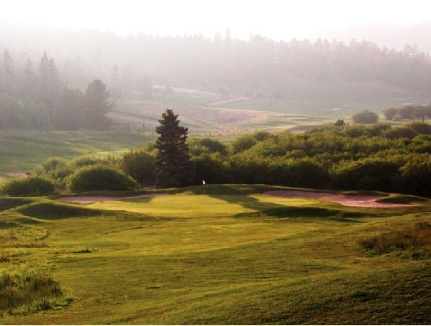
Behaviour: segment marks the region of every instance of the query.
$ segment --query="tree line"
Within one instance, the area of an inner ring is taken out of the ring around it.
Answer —
[[[148,84],[155,84],[194,88],[242,96],[281,99],[325,98],[338,99],[356,99],[366,97],[427,96],[431,86],[431,64],[429,54],[422,52],[417,46],[407,44],[401,49],[387,48],[366,40],[352,40],[348,42],[320,39],[315,41],[294,39],[277,41],[258,35],[250,35],[248,40],[234,39],[228,29],[224,35],[218,32],[211,38],[200,35],[168,36],[155,36],[141,33],[124,37],[111,32],[100,32],[90,31],[79,33],[49,30],[43,30],[46,47],[52,46],[47,35],[55,34],[59,72],[68,83],[82,86],[83,80],[91,80],[95,77],[106,80],[115,96],[129,96],[133,89],[148,95],[151,90]],[[20,56],[23,46],[18,40],[25,39],[35,54],[42,46],[20,34],[14,40],[6,40],[0,36],[0,44],[10,45],[21,66],[26,63]]]
[[[16,68],[7,48],[3,54],[2,64],[0,68],[0,129],[25,129],[48,130],[75,130],[79,129],[96,130],[105,130],[109,128],[110,122],[104,114],[113,109],[115,105],[105,84],[99,79],[95,79],[89,83],[85,90],[75,87],[67,86],[60,76],[54,58],[49,58],[45,51],[36,68],[29,57],[22,68]]]
[[[385,124],[359,125],[347,125],[337,122],[333,124],[321,126],[301,134],[295,134],[287,131],[276,134],[260,131],[243,135],[228,143],[224,143],[212,138],[188,138],[188,130],[179,124],[178,116],[168,109],[163,115],[158,128],[159,138],[138,149],[130,150],[119,157],[97,158],[83,157],[70,161],[54,158],[40,164],[30,175],[48,179],[60,190],[112,190],[113,185],[124,185],[124,190],[155,185],[160,188],[177,187],[202,184],[203,179],[210,184],[265,184],[285,186],[327,189],[360,190],[368,190],[403,193],[424,196],[431,196],[431,125],[419,121],[395,127]],[[98,175],[98,178],[90,178],[88,173]],[[78,188],[75,184],[85,184]]]

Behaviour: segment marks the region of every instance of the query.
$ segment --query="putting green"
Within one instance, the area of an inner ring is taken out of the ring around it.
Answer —
[[[87,207],[110,210],[118,210],[141,213],[157,217],[175,217],[182,218],[213,216],[231,216],[237,214],[260,211],[283,206],[309,206],[315,204],[316,200],[311,199],[291,198],[274,197],[262,195],[252,195],[248,196],[242,195],[195,195],[180,194],[173,195],[110,201],[99,202],[88,205]]]

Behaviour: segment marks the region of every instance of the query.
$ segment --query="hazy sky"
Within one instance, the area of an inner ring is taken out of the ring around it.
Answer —
[[[156,35],[178,35],[202,33],[206,37],[212,37],[217,30],[223,35],[228,27],[233,37],[247,40],[250,34],[257,34],[277,40],[289,40],[294,37],[301,39],[316,36],[328,29],[362,25],[370,23],[395,24],[408,25],[412,23],[431,19],[430,10],[431,0],[354,0],[286,0],[282,1],[270,0],[199,0],[121,0],[117,1],[107,0],[0,0],[0,21],[28,23],[77,29],[98,29],[104,31],[110,29],[122,35],[139,32]]]

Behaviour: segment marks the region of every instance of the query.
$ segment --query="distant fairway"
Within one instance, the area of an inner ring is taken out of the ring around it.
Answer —
[[[72,204],[50,199],[1,199],[0,256],[5,261],[0,266],[0,271],[18,270],[32,266],[49,273],[59,283],[68,299],[68,304],[33,313],[2,313],[2,324],[293,324],[430,324],[429,295],[431,288],[431,266],[428,258],[414,259],[413,252],[401,249],[385,255],[369,254],[359,244],[360,240],[392,230],[400,230],[418,222],[431,222],[429,201],[416,202],[415,197],[403,198],[404,203],[417,202],[415,206],[391,208],[371,208],[347,207],[314,198],[288,198],[262,195],[267,190],[284,190],[280,187],[242,185],[209,185],[205,198],[198,186],[186,189],[154,191],[161,196],[99,202],[90,204]]]
[[[99,132],[71,131],[32,131],[11,130],[0,132],[0,182],[2,177],[4,178],[6,173],[11,172],[30,170],[43,161],[51,157],[58,157],[69,159],[84,155],[90,155],[101,156],[114,155],[132,148],[136,148],[144,145],[148,140],[153,139],[151,136],[146,136],[138,134]]]

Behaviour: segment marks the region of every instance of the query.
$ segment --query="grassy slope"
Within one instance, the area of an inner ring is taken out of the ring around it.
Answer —
[[[56,156],[69,159],[81,155],[108,155],[123,151],[128,149],[142,146],[150,137],[137,134],[103,133],[76,131],[55,131],[49,132],[27,131],[15,130],[17,131],[0,131],[0,174],[15,171],[20,171],[32,169],[42,161],[52,156]]]
[[[149,199],[145,198],[121,202],[106,202],[75,209],[83,206],[42,203],[27,204],[1,213],[4,220],[19,221],[26,231],[34,229],[46,235],[44,248],[28,249],[24,257],[17,256],[13,261],[14,265],[35,264],[53,275],[75,300],[69,307],[21,316],[4,316],[1,322],[19,324],[96,324],[212,324],[317,323],[365,324],[430,323],[429,306],[431,284],[429,260],[417,261],[397,255],[369,256],[359,248],[357,241],[368,236],[423,220],[429,220],[430,207],[424,202],[420,207],[389,209],[371,209],[349,208],[315,200],[290,199],[264,196],[259,194],[264,187],[260,185],[258,193],[250,187],[227,190],[222,187],[209,188],[205,199],[197,190]],[[116,209],[112,213],[104,209]]]

